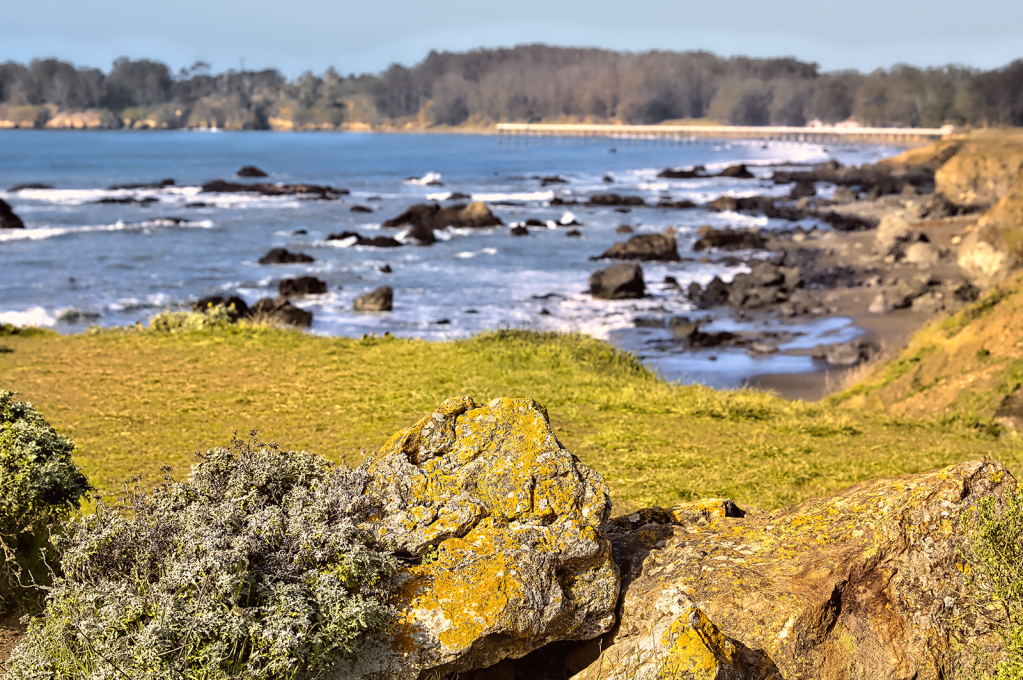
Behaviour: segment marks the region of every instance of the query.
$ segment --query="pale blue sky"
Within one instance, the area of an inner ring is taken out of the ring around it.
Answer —
[[[400,2],[377,0],[183,0],[156,3],[136,0],[12,0],[3,7],[0,61],[53,56],[106,70],[117,56],[156,58],[177,69],[203,59],[217,70],[232,68],[276,67],[291,77],[307,69],[319,72],[332,65],[342,73],[379,71],[394,62],[410,65],[422,59],[430,49],[460,50],[535,42],[639,51],[705,49],[722,55],[791,56],[820,63],[824,70],[851,68],[867,70],[902,62],[921,66],[957,63],[984,68],[998,67],[1023,56],[1023,0],[971,0],[965,3],[946,0],[850,0],[841,3],[788,0],[644,0],[591,0],[582,3],[557,0],[518,0],[502,3],[461,0]]]

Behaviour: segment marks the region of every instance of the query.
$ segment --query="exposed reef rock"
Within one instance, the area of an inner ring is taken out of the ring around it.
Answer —
[[[615,264],[608,268],[594,272],[589,279],[590,293],[594,298],[612,300],[641,298],[645,296],[645,285],[643,277],[643,271],[639,264]]]
[[[323,281],[310,275],[291,279],[283,279],[278,283],[279,296],[283,298],[290,297],[301,297],[311,295],[318,295],[327,293],[327,284]]]
[[[648,261],[679,261],[680,259],[673,230],[664,233],[635,235],[624,242],[615,242],[610,249],[599,255],[597,259],[618,259]]]
[[[294,253],[284,248],[273,248],[257,261],[262,265],[277,264],[310,263],[316,260],[312,257],[303,253]]]
[[[355,311],[366,312],[375,312],[392,311],[393,307],[393,289],[388,286],[382,286],[374,290],[359,297],[354,300],[354,307]]]
[[[201,190],[205,193],[254,193],[267,196],[293,196],[306,197],[324,200],[334,200],[348,194],[349,190],[318,185],[301,183],[297,184],[237,183],[220,180],[216,180],[203,185]]]
[[[310,327],[313,319],[313,313],[302,309],[294,305],[284,297],[277,298],[264,298],[258,301],[249,309],[248,318],[258,321],[264,321],[274,324],[290,325],[300,327]]]
[[[9,204],[0,199],[0,229],[23,229],[25,225],[21,219],[13,211]]]
[[[350,231],[346,231],[339,233],[335,233],[329,234],[325,239],[329,241],[343,241],[349,239],[354,239],[354,245],[386,248],[395,247],[399,247],[403,244],[395,238],[385,236],[365,237],[356,232]]]
[[[479,201],[467,204],[459,204],[443,207],[438,204],[415,204],[400,215],[383,223],[382,227],[401,227],[408,226],[430,230],[448,227],[465,228],[482,228],[503,225],[502,221],[494,215],[484,202]]]

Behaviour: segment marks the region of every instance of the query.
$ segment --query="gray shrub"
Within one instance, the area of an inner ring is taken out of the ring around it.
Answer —
[[[361,539],[356,518],[369,511],[364,490],[368,478],[363,472],[309,453],[281,452],[275,445],[257,444],[254,431],[248,441],[233,440],[230,448],[216,448],[201,456],[187,481],[168,479],[150,490],[135,482],[127,488],[120,508],[99,507],[95,514],[68,522],[59,541],[62,575],[55,580],[44,615],[32,621],[26,640],[12,655],[9,671],[19,678],[101,679],[126,678],[316,678],[326,673],[340,656],[354,653],[362,636],[385,623],[394,614],[384,603],[381,580],[395,569],[394,557],[371,548]]]

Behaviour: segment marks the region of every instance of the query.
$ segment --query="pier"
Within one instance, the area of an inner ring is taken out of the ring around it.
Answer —
[[[646,140],[680,144],[693,142],[702,139],[753,139],[767,141],[805,142],[810,143],[850,143],[887,144],[897,146],[915,146],[925,144],[953,133],[955,127],[931,128],[876,128],[845,126],[796,127],[786,126],[642,125],[586,124],[537,124],[501,123],[496,126],[502,141],[526,141],[530,138],[603,138],[629,140]]]

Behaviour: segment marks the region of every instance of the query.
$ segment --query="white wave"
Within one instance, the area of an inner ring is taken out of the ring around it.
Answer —
[[[540,202],[553,200],[555,195],[553,191],[520,192],[500,193],[473,193],[471,198],[475,201],[493,202],[514,201],[530,202],[533,201]]]
[[[566,211],[560,219],[559,221],[561,225],[569,225],[577,221],[576,217],[571,211]]]
[[[9,311],[0,313],[0,324],[10,324],[19,327],[53,327],[56,323],[56,319],[45,311],[45,309],[39,306],[34,306],[22,311]]]
[[[416,179],[410,179],[406,180],[407,184],[422,186],[436,186],[442,184],[442,177],[440,173],[434,172],[428,172],[423,177]]]
[[[354,246],[358,240],[358,236],[350,236],[343,239],[334,239],[325,241],[323,245],[340,248],[348,248]]]
[[[453,192],[440,192],[438,193],[430,193],[426,195],[426,199],[433,201],[444,201],[449,199],[453,194]]]
[[[138,189],[27,189],[19,191],[16,195],[19,200],[25,200],[64,205],[82,205],[96,202],[108,198],[155,198],[161,201],[165,198],[191,199],[201,192],[201,187],[195,186],[171,186],[162,188]]]
[[[496,248],[487,247],[477,251],[463,251],[456,254],[457,258],[467,259],[475,257],[479,255],[494,255],[498,252]]]
[[[47,226],[21,229],[7,230],[0,231],[0,242],[29,240],[33,241],[47,239],[70,234],[107,232],[126,231],[147,231],[153,228],[166,228],[170,227],[187,228],[211,228],[215,225],[209,220],[177,223],[172,220],[162,219],[156,219],[138,223],[127,223],[119,221],[113,224],[101,225],[90,225],[71,227],[55,227]]]

